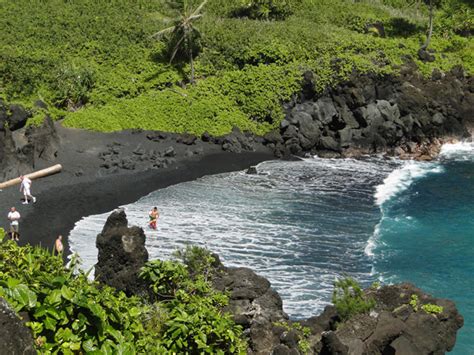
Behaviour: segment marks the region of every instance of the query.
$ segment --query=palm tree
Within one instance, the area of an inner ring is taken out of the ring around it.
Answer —
[[[203,15],[201,12],[208,0],[204,0],[196,9],[192,9],[185,0],[183,6],[183,11],[179,18],[175,20],[174,25],[164,29],[152,35],[151,37],[159,39],[169,35],[168,43],[170,51],[170,65],[179,53],[181,53],[189,60],[191,69],[191,83],[194,83],[194,65],[193,60],[195,55],[197,55],[200,49],[199,46],[200,31],[193,25],[196,20],[200,19]]]
[[[429,0],[428,2],[429,10],[429,21],[428,32],[426,40],[424,44],[422,45],[421,50],[427,50],[431,40],[433,29],[433,0]]]

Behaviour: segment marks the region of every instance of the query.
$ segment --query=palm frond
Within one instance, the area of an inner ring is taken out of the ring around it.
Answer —
[[[195,16],[200,13],[200,12],[202,9],[206,4],[208,0],[204,0],[196,9],[191,15],[190,17]]]
[[[166,28],[157,32],[149,37],[153,38],[160,38],[167,34],[172,33],[175,29],[176,26],[172,26],[167,28]]]

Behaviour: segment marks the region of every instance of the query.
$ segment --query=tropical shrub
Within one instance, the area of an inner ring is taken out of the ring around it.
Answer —
[[[0,242],[0,296],[5,298],[17,312],[27,312],[29,320],[26,324],[32,331],[39,352],[69,354],[85,353],[110,354],[158,354],[191,352],[196,353],[245,353],[246,344],[241,337],[241,328],[235,325],[230,315],[221,310],[229,302],[226,295],[214,291],[204,277],[197,275],[194,280],[189,277],[186,266],[177,262],[151,262],[144,269],[142,275],[149,282],[151,290],[168,293],[168,297],[162,303],[129,296],[110,287],[88,280],[86,275],[75,268],[76,263],[74,259],[70,268],[64,267],[62,258],[42,248],[29,246],[21,247],[11,241]]]
[[[252,19],[271,20],[269,19],[278,20],[283,20],[294,13],[296,7],[302,3],[296,0],[241,0],[238,8],[234,10],[234,16],[243,17],[247,17]]]
[[[175,261],[164,261],[155,260],[147,263],[143,268],[140,277],[147,282],[155,297],[159,298],[164,296],[168,299],[161,305],[166,311],[167,317],[162,326],[162,338],[158,343],[168,351],[178,353],[238,353],[244,354],[246,350],[246,344],[242,337],[242,328],[234,323],[230,314],[224,312],[223,308],[228,304],[228,298],[225,294],[213,290],[209,281],[202,275],[196,275],[191,278],[185,265]],[[184,251],[180,251],[179,255],[183,256],[194,265],[197,265],[196,254],[204,255],[210,253],[197,249],[189,248]]]
[[[435,62],[426,63],[419,61],[416,54],[426,34],[428,9],[420,0],[364,0],[358,1],[336,0],[259,0],[241,1],[211,0],[203,9],[204,15],[199,21],[201,52],[193,51],[196,87],[186,87],[187,78],[191,76],[191,62],[176,66],[170,65],[166,52],[167,43],[163,40],[155,41],[150,37],[155,31],[170,26],[169,19],[185,1],[111,1],[104,3],[91,0],[63,1],[20,0],[0,2],[2,36],[0,40],[0,97],[30,106],[38,98],[48,103],[50,116],[56,118],[67,115],[65,124],[71,127],[108,131],[137,128],[201,134],[205,130],[217,135],[228,133],[234,126],[262,134],[276,127],[284,116],[280,104],[297,96],[301,74],[307,69],[315,72],[317,90],[322,91],[347,79],[353,71],[378,74],[397,73],[406,57],[411,56],[425,76],[431,75],[434,68],[446,71],[461,63],[470,74],[474,69],[474,43],[469,35],[472,31],[472,7],[468,1],[446,0],[436,10],[434,34],[430,45],[437,53]],[[247,13],[244,18],[230,16],[239,9]],[[79,112],[52,113],[53,109],[75,110]],[[32,123],[41,124],[42,117],[35,115]],[[385,27],[385,38],[374,24]],[[199,0],[187,0],[194,7],[200,4]]]
[[[209,250],[193,245],[188,245],[183,249],[177,250],[173,255],[183,263],[187,268],[192,276],[200,275],[204,276],[206,280],[211,276],[214,270],[215,258]]]
[[[335,281],[332,301],[342,321],[348,320],[355,315],[368,312],[375,307],[375,300],[366,296],[358,283],[353,278],[346,278]]]

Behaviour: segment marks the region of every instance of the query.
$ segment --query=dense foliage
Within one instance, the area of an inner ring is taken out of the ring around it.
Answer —
[[[130,354],[141,353],[154,354],[183,353],[185,349],[191,349],[195,352],[214,353],[244,353],[247,345],[241,338],[241,328],[235,325],[230,316],[221,311],[228,301],[226,295],[214,291],[203,277],[191,278],[185,265],[175,261],[157,261],[149,263],[143,270],[143,278],[149,282],[151,290],[150,299],[130,297],[110,287],[88,280],[86,275],[75,270],[73,265],[66,269],[61,256],[54,256],[45,249],[30,246],[20,247],[11,241],[0,242],[0,296],[5,298],[18,312],[28,312],[29,321],[26,325],[32,329],[37,348],[41,353],[64,354],[83,353],[110,354],[115,353]],[[0,230],[0,240],[4,234]]]
[[[429,75],[434,67],[446,70],[461,62],[470,73],[474,71],[474,45],[470,35],[473,29],[472,2],[465,0],[443,0],[435,10],[434,32],[430,47],[436,51],[436,62],[424,63],[417,59],[417,52],[425,39],[428,20],[428,9],[423,0],[249,0],[243,1],[209,0],[202,11],[203,15],[196,24],[199,34],[200,54],[194,58],[197,86],[189,85],[190,71],[189,61],[170,62],[167,41],[155,41],[150,35],[167,28],[184,1],[164,1],[19,0],[0,2],[2,36],[0,40],[0,96],[30,105],[38,98],[48,102],[54,118],[65,117],[67,126],[107,131],[129,128],[142,128],[181,132],[222,134],[230,131],[234,124],[242,129],[262,133],[276,126],[283,116],[281,104],[299,91],[299,81],[304,70],[313,70],[317,76],[317,91],[347,78],[352,71],[384,73],[396,72],[406,56],[412,56],[424,74]],[[38,123],[44,115],[36,113],[32,122]],[[187,0],[190,6],[198,6],[200,1]]]

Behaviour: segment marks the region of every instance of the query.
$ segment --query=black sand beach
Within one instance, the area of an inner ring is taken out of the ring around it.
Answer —
[[[262,146],[257,146],[256,152],[231,153],[222,151],[219,145],[197,141],[192,146],[176,142],[176,137],[170,136],[154,142],[146,138],[147,132],[128,131],[108,134],[66,129],[57,124],[57,129],[61,142],[57,158],[53,161],[38,161],[35,170],[59,163],[63,165],[63,171],[55,175],[33,181],[32,192],[38,199],[36,204],[21,205],[19,186],[10,187],[0,192],[0,226],[8,230],[8,221],[6,217],[11,206],[15,206],[23,217],[20,222],[21,246],[27,243],[52,248],[57,235],[67,236],[78,220],[85,216],[107,212],[125,204],[133,202],[152,191],[182,182],[191,180],[207,175],[245,169],[262,161],[273,159],[273,155]],[[116,147],[119,155],[136,159],[138,165],[132,170],[120,170],[111,172],[101,166],[100,153],[111,146]],[[166,168],[152,169],[148,162],[139,162],[139,155],[133,154],[138,148],[145,151],[152,148],[158,151],[171,148],[176,152],[172,163]],[[69,249],[65,237],[65,251]],[[194,154],[189,154],[190,150],[194,150]]]

